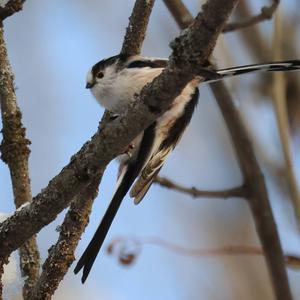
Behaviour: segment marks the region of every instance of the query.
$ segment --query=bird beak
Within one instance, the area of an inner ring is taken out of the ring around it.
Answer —
[[[87,82],[86,87],[87,89],[91,89],[94,85],[94,83],[91,83]]]

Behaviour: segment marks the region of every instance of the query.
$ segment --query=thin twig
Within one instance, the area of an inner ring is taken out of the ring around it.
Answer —
[[[264,180],[264,178],[258,163],[246,129],[235,106],[230,94],[223,82],[218,82],[210,85],[217,102],[223,115],[233,142],[241,170],[244,176],[246,193],[246,197],[249,203],[256,226],[257,232],[263,247],[268,268],[272,281],[273,288],[277,299],[287,299],[292,300],[291,292],[289,286],[287,275],[284,263],[283,252],[281,246],[280,241],[275,222],[272,212]],[[190,22],[193,21],[192,15],[190,15]]]
[[[172,102],[188,82],[196,76],[197,66],[203,65],[208,59],[211,54],[220,33],[238,0],[209,0],[203,8],[203,12],[198,15],[191,27],[187,30],[172,43],[173,53],[170,57],[169,63],[165,70],[150,84],[144,87],[137,100],[130,105],[124,114],[115,119],[103,123],[101,129],[82,147],[80,151],[71,158],[71,162],[56,176],[51,180],[46,188],[34,198],[33,202],[15,213],[0,225],[0,258],[5,257],[18,247],[31,236],[53,220],[62,210],[68,206],[73,198],[98,176],[103,173],[107,164],[114,158],[143,130],[168,109]]]
[[[150,16],[155,0],[136,0],[132,13],[129,19],[129,24],[127,28],[123,43],[121,53],[127,55],[135,55],[140,53],[141,49],[146,33],[146,31]]]
[[[232,255],[241,255],[260,256],[264,254],[263,249],[255,246],[232,245],[214,248],[196,248],[192,249],[187,247],[170,242],[158,236],[136,237],[137,236],[129,237],[119,236],[121,237],[114,238],[109,244],[107,248],[107,254],[116,256],[119,262],[127,265],[134,262],[143,250],[142,248],[147,245],[154,245],[165,249],[171,252],[181,255],[195,257],[216,257]],[[284,256],[284,260],[287,267],[292,268],[299,269],[300,265],[300,256],[285,254]]]
[[[144,246],[149,245],[154,245],[160,247],[177,254],[192,257],[216,257],[234,255],[260,256],[264,254],[263,250],[259,247],[254,246],[236,245],[232,245],[214,248],[195,248],[193,249],[176,244],[157,236],[137,237],[129,237],[121,236],[112,240],[107,247],[108,254],[116,256],[119,262],[123,264],[127,264],[133,263],[136,258],[140,255]],[[300,256],[285,254],[284,257],[286,266],[292,268],[299,269],[300,265]]]
[[[8,165],[11,177],[15,204],[17,209],[24,204],[32,201],[30,182],[28,167],[28,162],[30,151],[28,146],[31,142],[26,138],[25,129],[22,124],[22,115],[17,103],[14,87],[13,76],[9,62],[3,34],[4,34],[3,27],[0,27],[0,104],[3,127],[2,132],[3,136],[3,140],[0,146],[1,156],[2,160]],[[20,263],[21,273],[25,280],[23,291],[24,300],[28,299],[28,294],[38,277],[40,265],[39,262],[39,254],[35,236],[33,236],[21,246],[19,250],[20,254]]]
[[[260,27],[256,26],[252,26],[254,27],[249,27],[242,31],[238,31],[239,35],[242,39],[246,46],[246,50],[256,58],[256,60],[260,62],[269,61],[271,52],[268,43],[266,43],[266,39],[261,32]],[[247,1],[240,1],[238,7],[237,5],[236,13],[240,19],[246,19],[251,18],[251,10],[249,6],[251,2]]]
[[[269,20],[271,19],[279,4],[280,0],[272,0],[272,4],[269,6],[262,7],[261,12],[261,13],[255,16],[250,17],[247,19],[239,22],[235,22],[227,24],[223,30],[224,33],[233,31],[241,29],[255,25],[263,21]]]
[[[222,198],[239,197],[243,197],[245,196],[245,192],[242,185],[237,187],[224,190],[216,191],[210,191],[200,190],[194,187],[188,188],[173,182],[167,178],[163,177],[157,176],[154,181],[156,183],[164,187],[178,191],[189,195],[195,198],[203,197],[210,198]]]
[[[43,270],[39,279],[31,294],[31,300],[44,300],[51,299],[59,284],[63,279],[68,270],[75,258],[74,253],[83,232],[88,223],[92,205],[98,194],[98,188],[100,181],[99,177],[93,184],[91,184],[72,201],[63,223],[59,230],[60,234],[57,243],[50,248],[48,257],[42,267]]]
[[[281,144],[284,158],[285,162],[285,172],[291,198],[293,202],[298,223],[300,229],[300,194],[293,164],[290,141],[289,128],[287,105],[286,92],[286,81],[283,73],[273,74],[274,81],[272,86],[273,88],[273,104],[275,109]],[[282,57],[281,41],[283,36],[282,27],[279,12],[275,16],[275,25],[273,37],[273,44],[274,60],[280,60]]]

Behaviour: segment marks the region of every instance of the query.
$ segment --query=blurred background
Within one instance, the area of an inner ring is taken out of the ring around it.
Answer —
[[[244,299],[273,299],[270,282],[263,257],[242,255],[213,257],[195,257],[182,255],[154,245],[146,245],[133,265],[128,266],[120,265],[115,257],[108,256],[104,248],[117,236],[157,237],[189,249],[217,248],[231,245],[260,246],[247,202],[241,199],[198,199],[153,185],[143,202],[136,207],[130,199],[126,198],[115,220],[100,254],[85,285],[81,284],[80,277],[73,274],[73,264],[53,299],[57,300],[82,299],[132,300],[139,299],[175,300],[190,299],[221,300]],[[24,10],[5,21],[5,31],[10,60],[15,74],[18,102],[23,113],[23,122],[27,130],[27,136],[31,141],[30,172],[34,196],[68,163],[70,158],[96,130],[103,110],[84,87],[87,70],[99,60],[117,54],[120,50],[134,0],[100,0],[26,1]],[[251,75],[226,81],[243,116],[265,175],[272,206],[285,253],[300,254],[300,236],[283,170],[284,164],[277,122],[272,103],[272,75]],[[228,188],[241,184],[242,178],[225,124],[208,86],[202,85],[200,91],[200,100],[192,121],[182,140],[163,168],[160,174],[185,186],[213,190]],[[225,67],[272,60],[274,56],[272,44],[274,33],[274,22],[269,21],[247,30],[222,35],[214,54],[214,62],[221,67]],[[142,54],[149,56],[168,57],[170,53],[169,42],[181,32],[162,1],[157,0],[152,13]],[[281,17],[280,25],[284,33],[280,41],[283,59],[299,59],[300,15],[300,1],[290,0],[281,2],[279,10]],[[112,161],[104,175],[88,226],[76,251],[76,258],[80,256],[91,238],[111,198],[115,186],[117,163]],[[299,137],[300,111],[299,74],[292,72],[287,79],[289,84],[288,103],[293,160],[298,179],[300,175]],[[10,178],[7,166],[0,162],[0,212],[7,214],[13,213],[14,208]],[[51,224],[42,230],[37,237],[43,261],[47,256],[49,247],[56,242],[58,235],[55,229],[63,220],[65,211]],[[258,13],[263,5],[268,5],[269,1],[244,1],[244,5],[238,8],[235,14],[237,20],[247,13],[247,5],[252,15]],[[18,279],[9,281],[5,288],[5,299],[19,299],[22,283],[18,273]],[[294,299],[300,299],[300,270],[289,269],[288,273]],[[200,0],[183,1],[195,16],[200,9]]]

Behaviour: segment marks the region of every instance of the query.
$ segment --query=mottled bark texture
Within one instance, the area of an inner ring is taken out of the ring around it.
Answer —
[[[21,122],[22,115],[17,103],[14,87],[14,79],[8,59],[6,47],[4,39],[4,32],[3,27],[0,27],[0,103],[2,120],[3,126],[2,131],[3,139],[0,146],[1,158],[7,164],[9,168],[12,183],[15,205],[18,208],[25,203],[31,202],[32,198],[28,166],[28,162],[30,151],[28,146],[31,142],[26,138],[25,129]],[[23,291],[23,295],[24,299],[28,299],[27,295],[36,281],[39,275],[39,254],[35,236],[32,237],[21,245],[19,250],[20,256],[20,263],[21,273],[25,280]]]
[[[2,278],[4,271],[4,262],[2,261],[0,261],[0,300],[4,299],[3,298],[3,287]]]
[[[2,26],[2,22],[8,17],[21,10],[22,10],[25,0],[10,0],[4,5],[6,6],[0,6],[0,26]]]
[[[210,85],[214,95],[222,113],[232,139],[235,149],[240,167],[244,177],[244,186],[243,184],[244,197],[248,200],[255,223],[256,229],[261,242],[272,282],[274,293],[277,299],[292,299],[291,293],[286,272],[284,258],[276,225],[272,212],[263,175],[257,160],[247,131],[236,108],[228,90],[223,82],[218,82]],[[180,12],[183,13],[182,17],[185,21],[177,22],[179,26],[187,22],[187,17],[189,14],[189,23],[193,22],[193,17],[182,3],[177,9],[173,7],[177,4],[169,0],[164,0],[168,7],[173,6],[172,11],[177,11],[175,18],[176,20],[180,18]]]
[[[83,232],[88,223],[92,205],[98,194],[98,187],[101,178],[98,178],[95,182],[91,184],[83,191],[77,195],[72,202],[62,225],[59,229],[60,234],[57,243],[49,249],[49,255],[42,267],[43,270],[39,279],[31,294],[31,300],[47,300],[51,298],[60,283],[63,279],[69,268],[75,259],[74,253]]]
[[[73,198],[98,176],[102,174],[107,164],[117,155],[144,129],[169,107],[174,98],[180,93],[182,89],[194,76],[195,68],[192,62],[199,64],[206,62],[227,19],[238,0],[209,0],[190,28],[171,45],[174,51],[170,58],[171,63],[161,75],[143,89],[139,100],[134,102],[125,114],[114,120],[104,123],[102,130],[98,130],[91,140],[85,144],[79,152],[73,156],[70,163],[56,176],[51,180],[46,188],[34,198],[34,202],[19,211],[2,223],[0,227],[0,257],[4,257],[20,246],[26,240],[56,218],[57,214],[67,207]]]
[[[122,54],[131,55],[135,55],[140,53],[143,42],[145,38],[147,26],[149,21],[149,19],[155,0],[136,0],[132,13],[129,19],[129,24],[127,28],[121,52]]]

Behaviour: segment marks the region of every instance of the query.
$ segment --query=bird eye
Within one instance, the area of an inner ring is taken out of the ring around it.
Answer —
[[[100,79],[104,77],[104,76],[103,72],[98,72],[96,76],[96,77]]]

